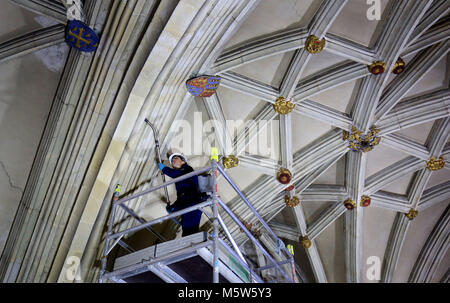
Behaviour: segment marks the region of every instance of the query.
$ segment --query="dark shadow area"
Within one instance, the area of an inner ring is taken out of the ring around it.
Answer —
[[[302,274],[305,278],[307,280],[302,282],[306,283],[315,283],[316,281],[310,262],[305,250],[301,244],[297,241],[293,241],[286,239],[282,239],[283,241],[286,245],[290,244],[293,245],[294,251],[294,260],[302,272]]]

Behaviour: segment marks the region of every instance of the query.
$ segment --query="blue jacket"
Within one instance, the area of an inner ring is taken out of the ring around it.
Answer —
[[[198,184],[198,178],[196,175],[192,177],[175,183],[177,194],[177,201],[184,202],[188,202],[193,199],[197,199],[199,197]],[[176,169],[165,167],[162,170],[163,173],[173,179],[194,171],[192,167],[185,163],[180,169]]]
[[[201,195],[198,189],[198,179],[197,175],[192,177],[175,183],[177,194],[177,200],[170,208],[171,212],[180,210],[198,203],[201,201]],[[196,210],[189,213],[182,215],[182,221],[181,223],[183,228],[191,227],[195,226],[199,224],[202,212],[200,210]],[[176,169],[165,167],[162,170],[163,173],[173,179],[194,171],[192,167],[187,164],[183,164],[183,165],[180,169]]]

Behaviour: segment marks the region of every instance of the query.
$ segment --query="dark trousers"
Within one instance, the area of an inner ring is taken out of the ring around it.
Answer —
[[[181,216],[181,223],[183,232],[182,233],[182,237],[197,233],[199,232],[199,226],[202,213],[200,210],[194,210],[190,212],[182,215]],[[172,206],[170,212],[177,211],[181,210],[194,205],[199,202],[183,201],[177,200]]]
[[[183,231],[182,236],[182,237],[193,234],[199,232],[199,226],[202,213],[200,210],[195,210],[183,215],[182,214],[181,223]]]
[[[191,227],[183,227],[182,237],[188,236],[189,235],[194,234],[199,232],[199,226],[195,226]]]

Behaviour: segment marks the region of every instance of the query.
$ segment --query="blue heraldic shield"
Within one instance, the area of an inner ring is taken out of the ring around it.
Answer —
[[[81,51],[86,52],[91,52],[95,51],[98,47],[99,42],[99,38],[95,32],[88,26],[82,22],[77,20],[72,20],[67,24],[65,39],[67,44]]]

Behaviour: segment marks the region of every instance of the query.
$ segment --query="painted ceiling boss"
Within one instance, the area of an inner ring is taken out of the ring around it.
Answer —
[[[371,151],[374,147],[380,143],[381,138],[376,135],[380,132],[374,125],[367,134],[364,134],[355,127],[353,126],[350,134],[346,131],[344,131],[343,140],[348,141],[349,145],[348,146],[352,151],[359,152],[367,152]]]

